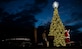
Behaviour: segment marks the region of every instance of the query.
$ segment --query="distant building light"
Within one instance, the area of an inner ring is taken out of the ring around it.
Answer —
[[[30,41],[30,39],[28,38],[9,38],[11,39],[6,39],[6,41],[11,40],[21,40]]]
[[[1,41],[4,42],[4,40]]]

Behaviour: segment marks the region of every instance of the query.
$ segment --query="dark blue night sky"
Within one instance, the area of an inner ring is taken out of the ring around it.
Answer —
[[[3,12],[6,12],[10,14],[11,16],[12,14],[15,15],[18,13],[23,12],[21,11],[27,10],[27,13],[29,13],[34,16],[35,16],[35,17],[37,21],[35,24],[36,27],[38,27],[38,26],[46,24],[47,22],[51,22],[51,21],[53,14],[53,9],[52,5],[55,0],[0,0],[0,8],[3,9]],[[58,11],[59,9],[59,14],[61,19],[64,24],[65,25],[72,26],[76,29],[80,31],[82,31],[82,0],[57,0],[59,3],[59,7]],[[21,16],[17,16],[11,19],[14,21],[16,21],[16,20],[21,18]],[[0,16],[1,18],[0,17],[0,22],[4,22],[2,20],[3,16]]]

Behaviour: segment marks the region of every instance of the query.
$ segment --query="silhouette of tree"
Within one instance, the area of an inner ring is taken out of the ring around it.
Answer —
[[[0,24],[0,30],[1,28],[0,32],[4,35],[2,36],[6,36],[4,38],[17,37],[28,37],[32,39],[33,39],[34,33],[33,35],[34,31],[35,23],[37,21],[33,15],[29,14],[24,11],[21,12],[16,14],[17,15],[9,15],[8,13],[4,12],[3,11],[1,8],[2,11],[0,11],[0,14],[2,18],[2,21]],[[1,13],[2,13],[2,14],[1,15]],[[2,16],[3,16],[4,17],[2,17]]]

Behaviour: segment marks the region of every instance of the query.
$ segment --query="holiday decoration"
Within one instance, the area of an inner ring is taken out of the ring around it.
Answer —
[[[57,47],[64,46],[66,46],[65,39],[65,28],[60,18],[58,13],[58,9],[59,3],[55,1],[53,5],[54,9],[53,17],[51,23],[49,32],[48,36],[54,36],[53,45]]]
[[[68,43],[70,42],[70,33],[69,35],[70,30],[71,29],[65,31],[65,42]]]

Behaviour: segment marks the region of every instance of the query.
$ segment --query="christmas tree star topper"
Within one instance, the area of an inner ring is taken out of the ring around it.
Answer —
[[[53,8],[58,8],[59,4],[56,0],[53,4]]]

